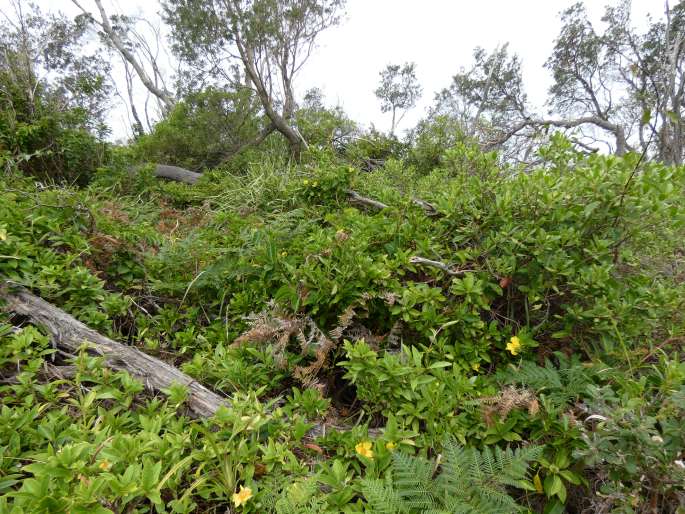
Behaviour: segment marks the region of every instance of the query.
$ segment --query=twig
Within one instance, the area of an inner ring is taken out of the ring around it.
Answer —
[[[467,269],[457,270],[452,269],[451,267],[441,262],[417,256],[413,256],[408,260],[412,264],[422,265],[436,268],[442,270],[450,275],[455,276],[462,275],[469,272],[475,272],[476,270]]]
[[[347,193],[351,202],[375,209],[382,210],[390,207],[389,206],[379,201],[361,195],[354,190],[348,189]],[[427,216],[437,216],[439,213],[436,207],[430,203],[417,198],[412,198],[411,202],[415,205],[423,209]]]
[[[624,204],[625,197],[629,187],[641,164],[646,155],[647,150],[653,139],[653,133],[648,143],[643,150],[635,166],[627,180],[623,188],[620,198],[617,214],[614,220],[613,225],[614,229],[618,226]],[[614,247],[613,258],[613,262],[615,265],[618,261],[620,245],[629,238],[627,236]]]
[[[388,208],[389,206],[379,201],[359,195],[358,193],[352,190],[348,190],[346,191],[349,196],[351,202],[363,205],[364,206],[373,208],[378,210],[382,210]]]

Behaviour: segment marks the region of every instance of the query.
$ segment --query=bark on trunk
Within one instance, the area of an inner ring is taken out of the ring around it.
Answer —
[[[172,95],[163,88],[158,87],[153,80],[147,73],[143,66],[119,36],[116,31],[112,26],[109,18],[102,4],[101,0],[94,0],[101,16],[101,21],[98,21],[79,4],[77,0],[71,0],[77,7],[92,20],[98,24],[107,38],[126,61],[131,64],[146,89],[161,101],[166,111],[170,111],[175,106],[175,101]]]
[[[1,291],[0,296],[8,302],[4,309],[28,317],[32,323],[44,327],[57,347],[70,353],[76,353],[86,341],[90,350],[104,357],[106,365],[114,369],[126,371],[134,377],[142,381],[146,387],[155,391],[161,391],[168,388],[174,383],[186,386],[188,390],[187,406],[195,415],[205,417],[213,415],[221,405],[230,406],[227,400],[209,390],[187,375],[170,365],[132,347],[114,341],[91,329],[67,313],[25,290],[20,290],[15,292]]]
[[[287,110],[294,108],[290,104],[286,105],[283,113],[277,112],[273,99],[266,84],[254,63],[257,61],[253,48],[240,37],[238,29],[234,26],[237,47],[247,76],[254,87],[257,93],[265,113],[277,131],[281,133],[288,142],[292,155],[296,162],[300,161],[304,140],[299,132],[291,126],[288,118],[293,114]],[[287,81],[284,83],[286,98],[293,96],[292,90],[288,91],[287,88],[290,83],[288,78],[284,77]]]

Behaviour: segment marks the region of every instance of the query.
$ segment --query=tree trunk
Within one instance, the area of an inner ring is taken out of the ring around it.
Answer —
[[[221,163],[222,164],[228,161],[246,149],[251,147],[260,145],[266,138],[276,130],[276,127],[271,123],[266,127],[253,139],[249,141],[245,141],[239,144],[223,155]]]
[[[236,44],[247,76],[255,88],[265,113],[277,131],[281,133],[286,139],[290,147],[291,153],[296,162],[300,161],[301,154],[304,141],[300,133],[291,126],[288,118],[290,114],[286,111],[282,114],[276,111],[273,99],[269,93],[263,79],[254,64],[255,60],[254,51],[249,45],[244,43],[240,38],[236,36]],[[286,99],[289,94],[292,98],[292,91],[286,91]]]

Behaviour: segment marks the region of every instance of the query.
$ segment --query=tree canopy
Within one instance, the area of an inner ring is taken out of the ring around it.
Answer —
[[[416,76],[416,63],[404,63],[403,65],[391,64],[386,66],[386,68],[380,72],[380,83],[375,92],[376,97],[381,101],[381,108],[382,112],[392,112],[392,117],[390,133],[394,134],[396,126],[400,123],[407,111],[415,106],[422,93],[422,88]],[[396,118],[399,110],[400,117]]]

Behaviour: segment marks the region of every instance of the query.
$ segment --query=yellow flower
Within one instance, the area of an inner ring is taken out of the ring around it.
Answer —
[[[286,257],[288,255],[287,251],[283,251],[282,253],[281,251],[281,257]]]
[[[506,345],[506,349],[514,356],[518,354],[521,350],[522,346],[520,340],[517,336],[513,336],[512,338],[511,336],[510,342]]]
[[[232,495],[232,500],[235,506],[238,507],[247,503],[247,502],[252,496],[252,490],[248,487],[243,487],[241,484],[240,490]]]
[[[103,460],[98,466],[101,470],[106,471],[107,471],[111,468],[112,464],[108,461],[107,460]]]
[[[361,456],[365,457],[369,459],[373,459],[374,453],[371,449],[372,447],[372,443],[368,441],[358,443],[355,447],[356,452]]]
[[[475,363],[471,365],[471,366],[474,371],[478,371],[480,368],[480,363]]]
[[[386,449],[387,449],[391,451],[395,449],[397,445],[396,444],[395,442],[390,442],[386,443]]]
[[[309,184],[309,180],[308,179],[304,179],[303,182],[304,185],[308,185]]]

